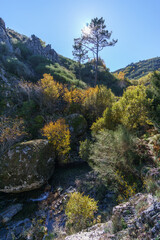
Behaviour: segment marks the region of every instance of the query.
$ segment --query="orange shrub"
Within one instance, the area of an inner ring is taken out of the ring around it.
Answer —
[[[82,104],[83,100],[84,102],[85,95],[85,91],[80,89],[74,88],[76,89],[71,89],[70,91],[67,89],[65,89],[64,97],[65,101],[66,101],[71,104],[71,103]]]
[[[46,136],[51,144],[53,145],[55,151],[58,156],[59,157],[63,157],[64,162],[66,159],[67,161],[67,154],[69,153],[70,149],[70,135],[69,126],[67,125],[66,124],[64,119],[59,119],[55,122],[50,122],[50,123],[45,125],[42,130],[44,136]]]

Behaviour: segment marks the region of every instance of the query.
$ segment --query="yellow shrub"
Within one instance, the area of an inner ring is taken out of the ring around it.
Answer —
[[[91,121],[91,122],[95,121],[98,117],[101,117],[103,112],[106,108],[111,106],[115,100],[115,97],[111,90],[106,88],[105,86],[97,86],[94,88],[90,88],[87,90],[86,91],[85,96],[86,96],[83,102],[84,115],[86,115],[88,119],[92,120]]]
[[[42,88],[47,99],[54,100],[52,101],[57,101],[63,94],[64,89],[63,85],[53,80],[53,77],[49,74],[44,74],[43,76],[43,80],[42,78],[39,83]]]
[[[119,189],[118,202],[122,202],[126,200],[130,197],[131,197],[136,194],[136,184],[134,183],[133,185],[129,185],[127,182],[126,180],[125,182],[124,176],[122,176],[119,172],[118,170],[117,172],[117,178]]]
[[[137,85],[139,86],[132,86],[127,88],[123,95],[120,99],[118,103],[121,110],[121,123],[125,126],[130,129],[132,129],[136,128],[140,126],[144,126],[146,124],[151,124],[151,123],[148,118],[148,109],[151,103],[151,101],[148,97],[147,99],[146,88],[146,87],[142,85]]]
[[[85,95],[85,91],[80,89],[78,89],[74,88],[76,89],[71,89],[70,91],[67,89],[65,89],[64,97],[64,101],[65,100],[69,103],[77,103],[82,104],[82,103],[84,100]]]
[[[151,124],[151,123],[148,117],[148,110],[151,103],[151,100],[147,98],[146,89],[144,86],[140,85],[135,87],[136,86],[128,87],[127,89],[119,100],[118,102],[109,101],[113,104],[109,104],[103,114],[103,117],[98,119],[94,124],[93,124],[91,129],[95,132],[97,132],[102,129],[104,128],[114,130],[117,125],[121,124],[130,129],[138,128],[139,126],[143,126],[147,124]],[[113,98],[109,98],[107,99],[111,99]]]
[[[84,196],[84,195],[78,192],[73,192],[75,193],[71,193],[71,195],[66,207],[65,213],[66,213],[68,219],[66,224],[69,230],[75,231],[79,231],[87,227],[92,225],[95,219],[94,218],[94,213],[98,211],[97,201],[96,201],[88,196]]]
[[[124,80],[125,78],[125,72],[120,71],[119,73],[115,73],[114,75],[120,80]]]
[[[69,126],[67,125],[66,124],[64,119],[60,119],[55,122],[56,123],[51,122],[48,124],[46,124],[42,130],[44,136],[46,136],[51,144],[53,145],[54,149],[58,156],[63,157],[67,156],[67,155],[70,150],[70,135]]]

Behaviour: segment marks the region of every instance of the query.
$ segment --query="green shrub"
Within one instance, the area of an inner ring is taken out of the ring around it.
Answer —
[[[34,112],[35,112],[36,105],[34,101],[32,100],[28,101],[24,101],[20,111],[20,115],[24,117],[31,118],[32,117]]]
[[[20,42],[18,42],[12,46],[14,46],[14,48],[19,48],[20,49],[22,58],[26,59],[24,60],[28,59],[28,58],[32,53],[31,52],[24,43]]]
[[[121,110],[120,110],[118,102],[116,102],[112,105],[109,106],[111,107],[107,107],[104,112],[102,117],[98,119],[97,120],[97,121],[92,124],[91,129],[94,133],[96,133],[102,130],[102,129],[106,129],[113,130],[117,127],[117,125],[121,123]]]
[[[88,196],[84,196],[84,195],[78,192],[74,192],[73,194],[72,192],[69,200],[66,206],[65,212],[67,216],[67,219],[66,226],[70,232],[73,231],[77,232],[92,225],[95,218],[94,216],[95,212],[97,212],[98,209],[97,202],[93,199]]]
[[[42,115],[38,115],[39,111],[39,106],[32,100],[28,101],[24,101],[21,108],[20,108],[19,112],[19,116],[23,117],[23,118],[25,121],[25,127],[26,131],[30,134],[32,138],[36,138],[38,137],[40,133],[40,129],[42,128],[44,123],[44,119]]]
[[[87,139],[84,141],[80,142],[80,147],[79,152],[80,156],[84,161],[88,161],[90,153],[90,149],[91,141]]]
[[[160,121],[160,72],[157,71],[153,73],[150,76],[150,83],[151,83],[147,89],[147,96],[152,99],[152,108],[150,110],[150,115],[153,120],[157,122],[158,125]]]
[[[26,65],[22,62],[21,62],[15,57],[6,57],[4,60],[4,64],[7,70],[7,71],[20,77],[24,77],[25,78],[29,76],[30,75],[30,71]]]
[[[74,85],[81,88],[85,88],[86,86],[87,85],[83,82],[77,79],[76,78],[76,77],[72,72],[61,66],[57,63],[53,64],[40,63],[35,69],[37,73],[41,74],[41,75],[45,73],[51,74],[54,78],[55,80],[64,84],[68,84],[70,87],[70,85]]]
[[[120,216],[120,214],[117,214],[113,216],[112,219],[113,233],[116,233],[122,230],[127,228],[127,225],[123,217]]]
[[[133,193],[131,184],[138,180],[136,172],[137,159],[139,159],[138,153],[136,152],[137,146],[137,141],[133,134],[129,132],[124,128],[120,126],[116,131],[108,130],[104,130],[98,133],[95,137],[95,141],[90,145],[90,149],[89,164],[95,171],[99,173],[99,176],[105,184],[105,185],[122,193],[122,196],[126,197]],[[139,160],[137,164],[140,164]]]
[[[5,42],[1,42],[0,45],[0,54],[3,55],[8,55],[9,51],[7,45],[6,46]]]
[[[146,89],[144,86],[140,85],[138,86],[134,86],[127,88],[123,95],[119,100],[119,101],[114,103],[107,108],[103,113],[103,117],[97,120],[92,127],[92,130],[96,132],[104,128],[110,129],[114,129],[118,124],[122,124],[123,125],[129,129],[135,129],[148,124],[151,124],[151,121],[149,119],[149,113],[148,109],[151,105],[151,101],[148,97],[147,99]]]
[[[60,55],[59,56],[60,64],[66,68],[67,69],[75,73],[76,73],[77,70],[78,72],[78,62],[77,62],[73,60]]]
[[[148,203],[147,199],[143,198],[145,199],[143,199],[140,201],[138,203],[135,208],[138,215],[140,215],[140,213],[147,209],[149,207],[149,203]]]
[[[33,55],[31,56],[30,56],[28,60],[29,60],[30,64],[35,68],[38,67],[39,64],[45,64],[43,65],[51,63],[51,61],[44,57],[40,55]]]
[[[154,194],[159,190],[159,186],[157,182],[153,179],[149,178],[151,179],[147,179],[146,183],[146,187],[145,185],[147,192]]]
[[[89,91],[88,90],[88,95],[87,95],[83,104],[84,114],[89,120],[93,122],[94,121],[99,117],[102,116],[103,111],[107,108],[105,107],[110,107],[113,103],[115,101],[115,97],[111,90],[106,88],[105,86],[101,85],[102,86],[97,86]]]

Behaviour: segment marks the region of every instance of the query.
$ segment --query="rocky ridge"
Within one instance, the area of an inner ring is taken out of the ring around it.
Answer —
[[[54,49],[52,49],[50,44],[46,45],[41,41],[42,40],[34,35],[33,35],[29,38],[16,32],[15,31],[8,28],[6,28],[5,23],[1,17],[0,20],[0,42],[1,44],[5,44],[9,52],[14,55],[20,55],[21,53],[20,49],[17,48],[14,50],[12,42],[16,40],[17,42],[19,41],[25,45],[31,52],[31,53],[35,55],[39,55],[44,57],[48,59],[53,62],[59,62],[58,55]]]
[[[12,53],[13,53],[13,47],[11,43],[11,39],[8,35],[6,30],[5,23],[1,17],[0,20],[0,42],[1,44],[5,44],[8,49],[9,52]]]

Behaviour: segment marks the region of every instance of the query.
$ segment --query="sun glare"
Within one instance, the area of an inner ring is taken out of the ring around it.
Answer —
[[[82,31],[85,35],[89,35],[91,32],[91,30],[89,26],[87,24],[82,30]]]

